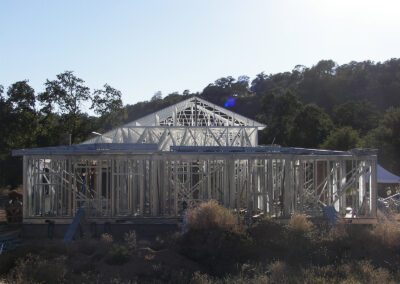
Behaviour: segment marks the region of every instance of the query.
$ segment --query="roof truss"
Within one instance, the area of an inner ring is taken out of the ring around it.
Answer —
[[[193,97],[176,104],[126,124],[125,127],[136,126],[249,126],[256,127],[260,130],[266,127],[266,125],[245,117],[229,110],[218,106],[205,100],[195,97]]]

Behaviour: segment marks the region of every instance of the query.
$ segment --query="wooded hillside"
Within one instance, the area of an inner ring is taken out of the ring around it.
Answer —
[[[357,147],[379,148],[379,163],[389,170],[400,175],[400,59],[392,59],[381,63],[376,63],[369,61],[348,63],[340,66],[331,60],[323,60],[311,67],[297,66],[290,72],[271,74],[259,73],[252,82],[248,76],[220,78],[206,86],[201,93],[194,94],[187,90],[182,93],[173,93],[162,98],[161,93],[156,93],[151,100],[131,105],[123,105],[120,92],[107,84],[102,89],[92,91],[72,71],[67,71],[44,83],[45,91],[37,94],[27,80],[17,82],[6,88],[0,86],[0,185],[16,185],[22,182],[21,160],[10,156],[11,149],[51,146],[59,145],[59,138],[62,133],[72,133],[72,143],[78,143],[90,137],[92,131],[103,132],[178,102],[191,96],[196,95],[219,105],[224,106],[229,98],[235,98],[235,105],[228,108],[243,115],[265,123],[269,126],[260,134],[260,144],[276,144],[288,146],[345,150]],[[81,108],[84,102],[90,102],[92,110],[99,116],[90,116]]]

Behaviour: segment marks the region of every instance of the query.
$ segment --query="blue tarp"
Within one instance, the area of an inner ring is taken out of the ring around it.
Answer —
[[[400,183],[400,177],[388,171],[381,166],[379,164],[377,168],[377,173],[378,183]]]

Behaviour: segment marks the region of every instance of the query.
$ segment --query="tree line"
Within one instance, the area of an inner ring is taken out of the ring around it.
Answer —
[[[267,124],[267,128],[260,133],[259,144],[278,144],[284,146],[346,150],[357,147],[370,148],[377,148],[379,162],[386,168],[400,175],[400,59],[392,59],[381,63],[376,63],[369,61],[348,63],[340,66],[331,60],[323,60],[311,67],[297,66],[290,72],[271,74],[260,73],[252,80],[245,75],[234,78],[230,76],[221,78],[208,85],[200,93],[191,93],[188,89],[181,93],[176,92],[163,97],[159,91],[150,100],[131,105],[122,105],[121,92],[107,84],[101,89],[90,90],[82,79],[77,77],[72,71],[65,71],[52,80],[47,80],[44,84],[44,92],[36,93],[27,80],[18,81],[6,89],[0,85],[0,180],[0,186],[21,184],[22,179],[21,158],[11,157],[11,149],[53,146],[60,145],[60,137],[65,133],[71,133],[72,143],[79,143],[92,136],[93,131],[101,133],[195,95],[222,106],[232,97],[236,99],[236,104],[230,107],[231,110]],[[90,108],[97,116],[89,115],[86,108]]]

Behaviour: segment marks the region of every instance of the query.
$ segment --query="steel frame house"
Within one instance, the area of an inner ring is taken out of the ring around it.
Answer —
[[[376,153],[368,150],[337,151],[257,146],[257,131],[267,126],[195,97],[179,103],[88,140],[78,145],[16,150],[12,153],[23,157],[24,206],[23,210],[24,222],[39,223],[52,219],[60,223],[71,223],[79,208],[85,208],[87,217],[96,222],[128,221],[134,222],[157,218],[164,220],[181,216],[185,210],[205,200],[213,199],[236,212],[250,215],[261,213],[278,218],[287,218],[296,213],[303,213],[312,216],[322,216],[324,206],[332,206],[344,217],[346,208],[351,206],[357,219],[375,218],[377,199]]]

